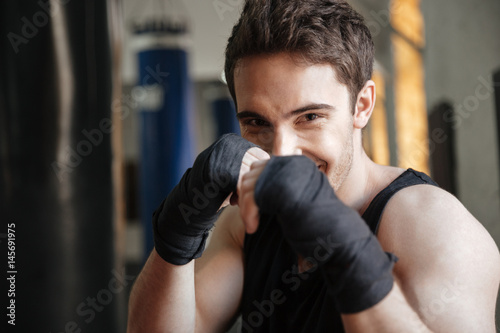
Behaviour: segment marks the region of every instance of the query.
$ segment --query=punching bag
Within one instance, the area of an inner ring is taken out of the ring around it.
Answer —
[[[145,259],[154,247],[151,221],[153,213],[162,201],[179,181],[187,168],[191,167],[194,155],[191,108],[191,85],[188,73],[188,56],[184,43],[187,32],[187,23],[167,17],[157,19],[145,19],[134,27],[135,40],[138,50],[138,57],[139,79],[135,95],[139,96],[140,160],[140,188],[141,220],[144,226],[145,244]]]
[[[211,104],[216,126],[217,132],[217,138],[227,133],[235,133],[240,135],[240,129],[238,121],[236,117],[236,112],[234,103],[231,97],[227,96],[220,96],[213,100]],[[226,87],[223,88],[227,89]]]
[[[123,332],[117,300],[131,282],[131,278],[115,268],[114,237],[114,209],[112,171],[112,81],[110,39],[108,12],[114,2],[93,0],[79,1],[1,1],[0,6],[0,29],[2,37],[0,51],[0,200],[2,269],[8,278],[2,278],[2,332]]]

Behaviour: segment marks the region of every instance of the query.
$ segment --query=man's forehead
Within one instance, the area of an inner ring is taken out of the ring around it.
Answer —
[[[235,92],[240,88],[248,88],[253,84],[258,88],[262,85],[268,85],[273,82],[280,85],[287,85],[307,80],[312,81],[321,81],[325,84],[329,84],[331,88],[348,87],[338,80],[338,76],[334,66],[329,63],[312,63],[294,55],[279,53],[281,54],[261,55],[256,55],[240,59],[237,64],[233,73],[233,79]]]
[[[234,73],[234,86],[236,95],[243,92],[246,94],[258,94],[262,95],[275,94],[287,95],[304,93],[316,95],[321,93],[334,94],[341,93],[348,88],[337,80],[337,76],[333,68],[330,64],[311,64],[303,62],[298,62],[293,58],[286,54],[282,55],[268,55],[248,57],[242,59]]]

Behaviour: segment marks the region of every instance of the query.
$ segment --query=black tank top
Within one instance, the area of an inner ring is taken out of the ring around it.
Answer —
[[[244,244],[245,268],[244,288],[241,305],[242,321],[241,333],[255,332],[344,332],[340,314],[335,308],[319,270],[313,270],[298,274],[297,257],[285,240],[277,223],[267,216],[262,216],[257,232],[251,235],[246,234]],[[390,198],[401,189],[414,185],[423,184],[437,185],[426,174],[409,169],[404,172],[374,198],[362,217],[369,226],[373,233],[377,233],[380,219],[384,209]]]

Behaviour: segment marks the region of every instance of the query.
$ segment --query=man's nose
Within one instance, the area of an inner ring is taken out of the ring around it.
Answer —
[[[298,144],[299,142],[297,135],[293,131],[281,130],[276,130],[273,136],[272,149],[272,155],[279,156],[297,155],[301,155],[302,151]]]

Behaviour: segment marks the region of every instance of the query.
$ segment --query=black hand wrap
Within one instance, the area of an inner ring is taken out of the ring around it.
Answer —
[[[255,199],[261,214],[275,215],[282,228],[284,236],[294,251],[305,258],[314,258],[319,264],[329,287],[329,292],[334,295],[337,308],[342,313],[353,313],[362,311],[378,303],[389,293],[393,285],[392,269],[395,256],[385,253],[377,240],[359,214],[342,203],[336,196],[327,178],[310,159],[304,156],[272,157],[257,181],[255,192]]]
[[[170,193],[153,215],[153,227],[155,247],[157,252],[165,261],[177,265],[183,265],[201,256],[210,230],[213,226],[219,214],[218,210],[224,201],[236,188],[243,157],[247,150],[256,146],[237,135],[229,134],[222,137],[199,155],[195,161],[193,167],[187,170],[178,184]]]

